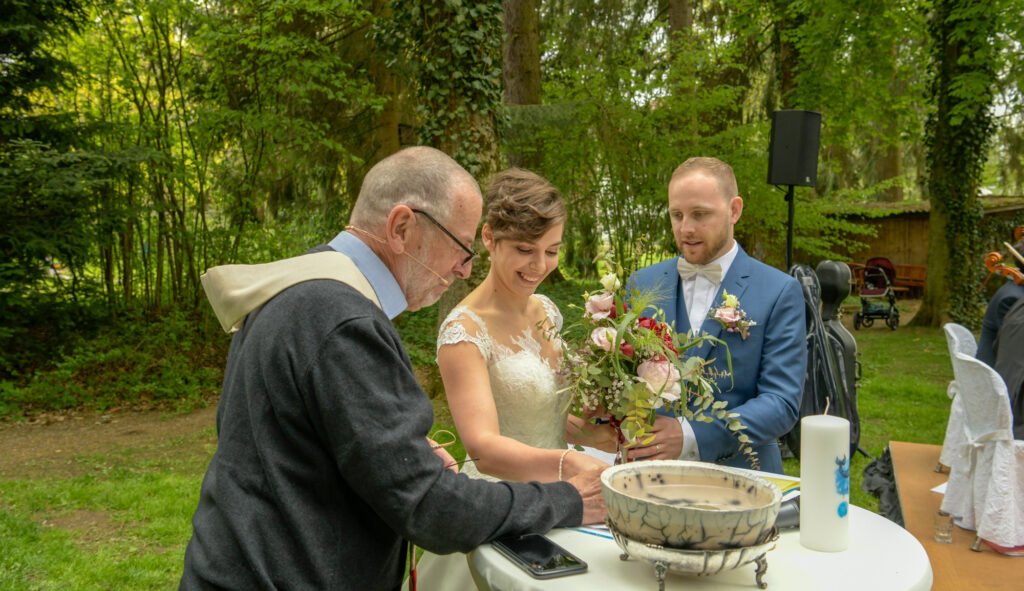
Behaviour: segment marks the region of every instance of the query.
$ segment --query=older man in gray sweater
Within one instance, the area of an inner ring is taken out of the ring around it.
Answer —
[[[434,418],[431,404],[414,379],[411,363],[391,320],[405,309],[414,310],[434,303],[457,276],[468,277],[473,261],[472,245],[482,207],[479,186],[465,170],[441,152],[421,147],[403,150],[378,163],[366,177],[346,231],[309,254],[254,269],[235,265],[203,278],[209,297],[226,329],[238,328],[231,345],[217,418],[219,445],[205,476],[187,550],[180,589],[397,589],[402,583],[408,542],[438,553],[467,551],[498,536],[601,521],[604,516],[597,471],[558,483],[493,483],[469,479],[450,470],[451,457],[432,446],[426,437]]]

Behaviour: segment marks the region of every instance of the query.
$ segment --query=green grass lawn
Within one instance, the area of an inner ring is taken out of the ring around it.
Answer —
[[[180,576],[184,549],[191,532],[191,520],[205,467],[213,451],[213,432],[209,431],[163,442],[158,449],[127,450],[98,456],[78,456],[68,474],[0,479],[0,589],[21,590],[71,589],[174,589]],[[855,332],[863,374],[858,397],[862,422],[861,448],[877,456],[890,440],[941,444],[950,405],[944,392],[952,374],[942,330],[899,327],[896,331],[876,327]],[[877,500],[860,490],[861,474],[869,460],[858,455],[852,460],[852,503],[877,511]],[[578,298],[579,286],[559,286],[553,295],[562,307]],[[439,428],[453,429],[442,397],[435,399]],[[432,357],[432,336],[416,335],[420,359]],[[425,316],[403,324],[422,332],[436,325]],[[797,460],[787,460],[787,473],[800,474]],[[458,444],[451,449],[457,458],[465,456]]]
[[[35,478],[0,479],[0,590],[95,589],[175,589],[181,573],[184,548],[191,534],[191,516],[198,500],[200,483],[213,449],[213,428],[164,441],[151,448],[122,450],[111,454],[77,456],[64,476],[52,474]]]
[[[861,434],[860,447],[875,457],[879,455],[891,440],[938,444],[943,442],[950,404],[945,390],[952,377],[952,370],[942,330],[904,327],[892,331],[876,327],[855,332],[862,371],[862,376],[858,396],[858,407],[861,419]],[[877,499],[861,490],[862,472],[870,460],[857,453],[851,463],[851,501],[856,505],[877,511]],[[786,460],[786,472],[795,475],[799,475],[799,463],[794,460]]]

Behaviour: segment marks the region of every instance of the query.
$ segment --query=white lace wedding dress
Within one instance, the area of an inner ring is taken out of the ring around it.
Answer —
[[[492,338],[483,320],[466,306],[454,308],[441,326],[436,348],[466,342],[474,343],[487,362],[491,390],[497,410],[501,434],[537,448],[566,449],[565,432],[569,392],[559,392],[556,370],[542,355],[542,346],[528,328],[506,345]],[[429,591],[447,590],[458,591],[475,589],[464,554],[436,555],[425,551],[417,567],[419,588]],[[544,295],[534,294],[543,306],[556,335],[562,329],[562,317],[554,303]],[[480,472],[472,463],[465,463],[460,471],[468,477],[498,480]]]

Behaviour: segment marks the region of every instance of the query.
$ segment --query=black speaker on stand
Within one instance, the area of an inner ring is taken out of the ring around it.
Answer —
[[[793,110],[781,110],[773,112],[770,142],[768,168],[768,183],[776,186],[787,185],[786,200],[788,204],[788,214],[786,260],[787,271],[793,265],[793,230],[795,210],[794,186],[816,186],[821,119],[821,114],[813,111]]]
[[[807,265],[793,265],[794,186],[816,186],[821,113],[797,110],[781,110],[773,113],[769,153],[768,184],[787,186],[788,218],[786,256],[787,271],[801,284],[806,304],[808,363],[800,415],[819,414],[829,407],[831,414],[847,418],[851,424],[851,452],[860,451],[868,456],[858,445],[860,428],[856,399],[857,379],[856,342],[839,320],[839,309],[849,290],[850,269],[844,263],[822,262],[815,271]],[[782,440],[794,454],[799,453],[800,428],[798,422]]]

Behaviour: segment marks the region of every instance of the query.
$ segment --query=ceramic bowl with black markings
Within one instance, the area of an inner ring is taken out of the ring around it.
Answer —
[[[682,550],[718,550],[739,548],[761,544],[770,536],[779,511],[782,494],[776,484],[744,471],[702,462],[664,460],[634,462],[611,467],[602,473],[602,491],[612,527],[632,540]]]

